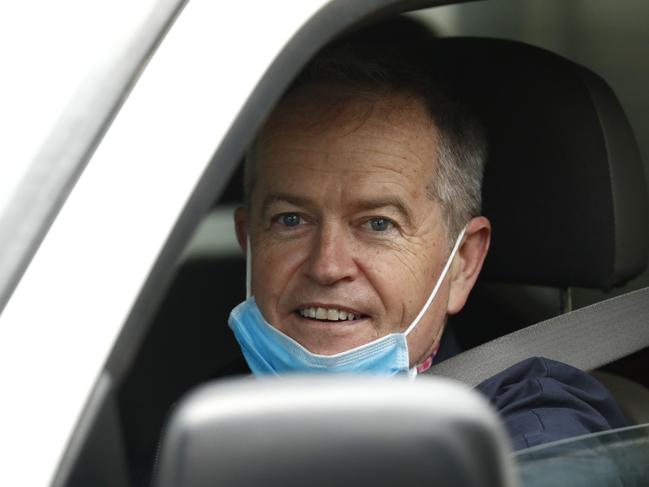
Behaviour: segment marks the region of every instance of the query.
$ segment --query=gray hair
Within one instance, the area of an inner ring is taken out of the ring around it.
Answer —
[[[450,126],[446,126],[435,116],[431,115],[438,131],[439,141],[437,148],[437,163],[434,167],[433,179],[427,187],[429,196],[441,205],[447,229],[449,240],[453,242],[470,219],[481,214],[482,204],[482,182],[487,154],[486,138],[482,126],[473,118],[465,114],[460,114]]]
[[[433,177],[426,187],[428,197],[438,202],[442,209],[448,240],[451,245],[469,220],[481,213],[481,189],[486,157],[486,137],[482,125],[460,102],[452,99],[442,87],[439,76],[425,67],[430,61],[430,53],[424,57],[420,46],[407,46],[405,42],[388,45],[365,40],[358,41],[358,36],[352,36],[325,49],[309,63],[293,83],[285,95],[284,99],[297,91],[316,85],[326,85],[335,88],[368,91],[376,94],[403,93],[415,95],[424,101],[438,134],[437,161],[433,169]],[[255,183],[254,165],[256,142],[246,154],[244,174],[244,196],[247,206]]]

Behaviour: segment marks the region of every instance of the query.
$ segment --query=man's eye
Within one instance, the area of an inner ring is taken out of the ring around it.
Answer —
[[[385,218],[374,218],[368,221],[370,226],[373,231],[382,232],[390,229],[392,225],[391,221]]]
[[[294,213],[281,214],[278,220],[285,226],[289,227],[293,227],[298,226],[301,222],[301,217]]]

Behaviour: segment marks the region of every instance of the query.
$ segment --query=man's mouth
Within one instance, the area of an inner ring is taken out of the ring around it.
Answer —
[[[351,321],[360,319],[364,317],[362,314],[350,311],[333,308],[311,307],[304,308],[297,309],[298,314],[305,318],[321,321],[328,321],[332,322],[345,321]]]

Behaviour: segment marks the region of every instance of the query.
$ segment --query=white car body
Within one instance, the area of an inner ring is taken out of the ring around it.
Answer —
[[[5,460],[0,471],[0,485],[49,486],[90,394],[145,281],[183,209],[221,141],[261,76],[293,33],[326,2],[322,0],[271,2],[219,2],[194,0],[185,7],[139,79],[42,242],[0,317],[0,379],[4,398],[0,426],[0,453]]]

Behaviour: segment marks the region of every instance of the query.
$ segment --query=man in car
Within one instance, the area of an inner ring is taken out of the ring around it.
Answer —
[[[256,374],[280,374],[294,372],[349,372],[416,375],[427,370],[434,361],[458,352],[450,334],[444,334],[447,317],[461,311],[478,276],[489,247],[491,229],[489,221],[481,215],[481,182],[486,152],[485,136],[479,123],[419,66],[416,54],[350,41],[327,49],[306,68],[274,110],[247,157],[245,181],[246,208],[237,209],[235,220],[238,239],[248,256],[249,299],[234,309],[229,320],[250,370]],[[511,368],[477,386],[503,415],[515,449],[627,424],[608,392],[588,375],[561,363],[534,357]]]

